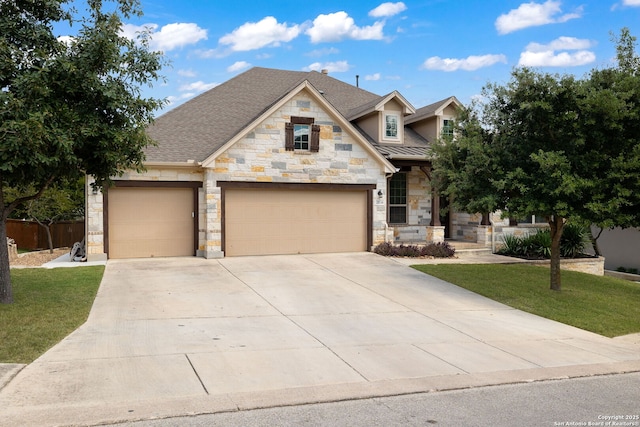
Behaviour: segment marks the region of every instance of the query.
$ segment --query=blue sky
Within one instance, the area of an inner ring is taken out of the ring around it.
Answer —
[[[609,34],[627,26],[635,36],[640,36],[640,0],[461,1],[457,0],[408,0],[401,2],[323,0],[315,2],[284,1],[244,2],[200,0],[181,1],[163,0],[142,0],[144,16],[127,24],[122,31],[131,36],[144,25],[152,29],[152,48],[163,51],[172,64],[163,71],[167,81],[156,85],[144,94],[169,99],[171,103],[166,111],[254,66],[294,70],[328,69],[331,76],[352,84],[359,74],[360,87],[381,95],[398,90],[417,108],[453,95],[468,104],[487,82],[506,83],[514,66],[529,65],[546,72],[583,75],[593,68],[609,66],[616,53]]]

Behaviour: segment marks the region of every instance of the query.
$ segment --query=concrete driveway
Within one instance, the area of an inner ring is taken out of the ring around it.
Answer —
[[[101,287],[87,323],[22,371],[0,393],[1,425],[41,425],[89,424],[379,396],[517,382],[640,370],[640,345],[604,337],[518,311],[416,271],[397,261],[368,253],[229,258],[218,260],[182,258],[109,261]]]

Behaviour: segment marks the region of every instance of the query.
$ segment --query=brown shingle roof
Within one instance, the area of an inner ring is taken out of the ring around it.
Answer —
[[[447,105],[452,102],[459,103],[455,97],[453,96],[447,98],[417,109],[415,113],[404,120],[407,124],[416,122],[432,116],[436,113],[437,110]]]
[[[148,129],[149,135],[157,142],[157,146],[149,146],[144,150],[148,162],[184,162],[191,160],[202,162],[305,80],[315,87],[336,110],[345,117],[351,116],[354,112],[369,108],[385,98],[334,78],[326,74],[315,72],[292,71],[255,67],[175,108],[158,118]],[[412,156],[425,156],[430,143],[410,128],[405,126],[403,145],[380,145],[355,124],[357,130],[385,157],[401,155]],[[433,115],[436,110],[452,99],[448,98],[419,109],[406,119],[412,122]]]
[[[183,162],[189,160],[202,161],[223,145],[276,102],[305,80],[309,82],[324,95],[326,100],[330,103],[343,115],[360,105],[379,98],[379,96],[315,71],[309,72],[288,71],[255,67],[212,89],[159,117],[148,130],[149,134],[158,144],[145,149],[147,161],[158,162]]]

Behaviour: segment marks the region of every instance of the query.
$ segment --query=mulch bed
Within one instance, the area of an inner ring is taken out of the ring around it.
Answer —
[[[54,249],[52,254],[49,250],[30,252],[19,254],[17,259],[10,261],[10,266],[19,266],[36,267],[40,266],[61,256],[69,253],[70,249],[68,248],[57,248],[59,249]]]

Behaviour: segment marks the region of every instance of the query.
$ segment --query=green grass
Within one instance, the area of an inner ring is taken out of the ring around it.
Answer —
[[[30,363],[86,321],[97,292],[104,270],[102,266],[83,267],[48,269],[37,268],[15,269],[11,270],[14,298],[14,304],[0,304],[0,362],[11,363]]]
[[[562,290],[558,292],[549,290],[549,270],[541,267],[521,265],[497,265],[417,265],[413,268],[517,309],[610,337],[640,332],[640,284],[634,283],[613,278],[562,270],[561,274]]]

